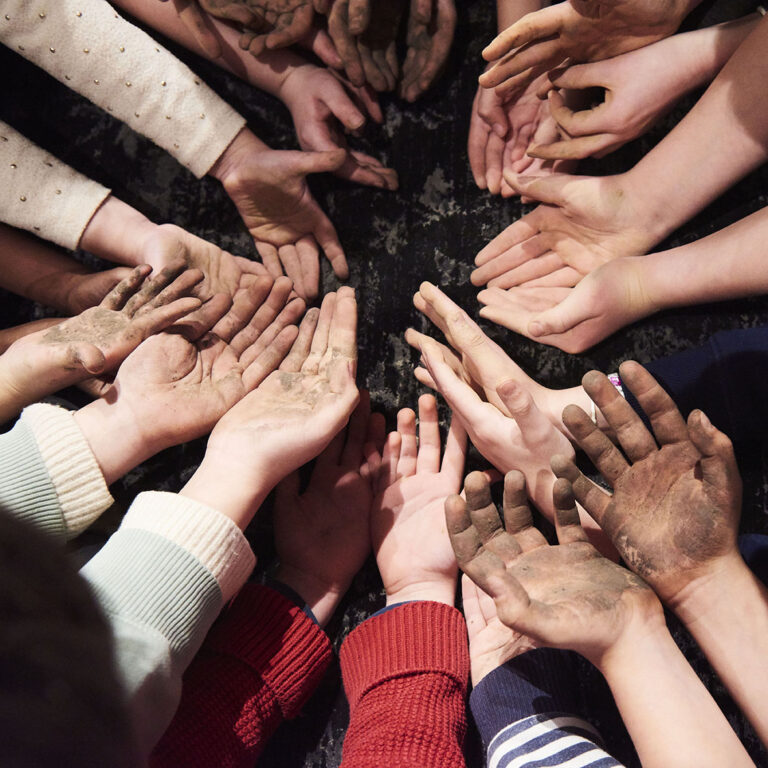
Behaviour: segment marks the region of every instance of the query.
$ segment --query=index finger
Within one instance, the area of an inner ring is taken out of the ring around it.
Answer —
[[[601,412],[616,434],[619,443],[626,454],[633,462],[639,461],[657,451],[656,443],[638,415],[607,377],[597,370],[586,373],[582,380],[583,388]]]
[[[328,347],[334,357],[339,355],[352,360],[357,359],[357,339],[356,335],[357,323],[357,303],[352,288],[342,287],[338,292],[329,332]]]
[[[687,425],[675,403],[663,388],[649,372],[635,361],[626,361],[620,366],[619,371],[622,382],[630,390],[649,419],[657,442],[661,445],[683,442],[689,439]]]
[[[494,61],[510,51],[534,40],[558,34],[562,29],[563,11],[556,5],[527,14],[497,35],[482,52],[482,57],[487,61]]]

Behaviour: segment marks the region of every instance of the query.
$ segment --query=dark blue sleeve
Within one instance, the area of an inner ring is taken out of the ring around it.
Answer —
[[[486,675],[472,691],[469,706],[486,750],[497,733],[510,724],[535,714],[558,712],[579,714],[580,707],[576,667],[573,652],[546,648],[540,648],[523,653]]]
[[[738,537],[738,542],[740,551],[747,565],[760,580],[768,587],[768,536],[759,534],[745,534]]]
[[[747,329],[718,332],[703,346],[655,361],[645,366],[671,396],[685,418],[693,410],[698,408],[705,412],[715,426],[731,438],[734,443],[746,443],[763,440],[768,426],[768,325]],[[625,386],[624,391],[629,403],[648,422],[634,397]]]

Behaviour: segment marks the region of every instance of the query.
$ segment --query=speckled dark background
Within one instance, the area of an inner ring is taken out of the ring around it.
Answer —
[[[474,187],[465,150],[470,108],[481,66],[479,52],[495,31],[495,6],[487,1],[460,3],[456,43],[446,74],[437,88],[414,107],[385,96],[385,126],[372,128],[357,142],[360,148],[382,157],[400,173],[401,188],[396,194],[355,186],[330,177],[312,179],[313,192],[334,221],[345,247],[361,310],[359,383],[370,389],[373,402],[393,424],[397,407],[414,406],[421,389],[411,374],[414,358],[402,335],[409,325],[431,333],[428,323],[412,308],[411,298],[423,278],[437,283],[472,314],[479,308],[468,278],[475,253],[493,236],[527,210],[518,203],[494,198]],[[113,189],[116,194],[158,222],[171,221],[238,254],[256,256],[253,245],[235,210],[214,179],[197,180],[161,150],[6,49],[0,48],[3,94],[0,117],[74,167]],[[647,361],[698,345],[717,331],[768,322],[768,301],[760,298],[663,313],[614,335],[585,354],[572,356],[537,344],[486,323],[487,331],[535,378],[550,387],[573,386],[590,367],[613,371],[624,358]],[[348,710],[335,666],[300,718],[281,727],[259,764],[271,768],[339,765]],[[170,44],[170,47],[249,120],[253,130],[273,147],[297,147],[288,111],[277,101]],[[117,503],[84,539],[97,542],[117,521],[137,491],[148,489],[177,490],[195,468],[205,447],[202,440],[163,453],[132,472],[113,488]],[[766,169],[748,177],[671,237],[665,246],[690,242],[765,206]],[[384,604],[377,573],[371,560],[356,580],[328,630],[337,649],[347,632]],[[745,480],[743,531],[767,533],[765,454],[739,456]],[[684,632],[676,628],[675,635],[759,764],[768,764],[755,736]],[[693,101],[689,98],[654,132],[603,161],[583,164],[581,172],[607,174],[630,168],[684,113]],[[0,321],[5,327],[50,314],[46,309],[0,291]],[[755,8],[752,2],[703,3],[689,24],[695,26],[736,17]],[[249,532],[262,569],[273,559],[268,505]],[[615,730],[595,703],[599,696],[594,674],[584,661],[581,687],[585,699],[595,705],[595,719],[607,738]],[[337,283],[324,262],[323,287],[330,291]],[[482,765],[471,736],[470,765]],[[82,252],[78,256],[97,268],[105,266]],[[619,756],[631,762],[618,741]]]

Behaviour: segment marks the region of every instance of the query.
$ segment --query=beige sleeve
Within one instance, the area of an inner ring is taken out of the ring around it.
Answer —
[[[245,120],[176,58],[148,35],[124,19],[104,0],[5,0],[0,6],[0,41],[163,148],[199,177],[204,176],[245,124]]]
[[[110,190],[80,174],[34,144],[5,123],[0,122],[0,220],[13,226],[24,229],[67,248],[75,249],[89,221],[109,194]]]

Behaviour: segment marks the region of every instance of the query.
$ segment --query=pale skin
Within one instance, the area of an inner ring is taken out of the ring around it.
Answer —
[[[507,472],[512,468],[519,469],[525,476],[531,497],[539,510],[552,521],[554,514],[552,503],[552,488],[556,479],[550,467],[550,457],[561,452],[572,457],[575,453],[567,437],[552,424],[536,405],[529,392],[514,379],[505,380],[495,388],[504,410],[484,401],[470,385],[460,379],[443,358],[439,346],[429,339],[424,339],[421,346],[422,360],[437,389],[443,396],[450,407],[454,416],[464,427],[473,445],[499,472]],[[583,524],[595,546],[609,558],[616,559],[615,548],[583,508],[580,513]]]
[[[581,0],[568,0],[529,14],[502,31],[483,51],[483,57],[494,66],[480,78],[480,84],[487,88],[495,87],[500,95],[519,88],[530,82],[532,72],[538,67],[553,68],[566,59],[577,61],[597,61],[639,48],[671,35],[691,9],[697,5],[700,0],[654,0],[650,2],[638,0],[610,0],[598,3]]]
[[[500,621],[544,646],[575,650],[591,661],[604,675],[644,766],[666,766],[679,763],[690,766],[752,765],[736,735],[671,638],[665,624],[660,602],[648,585],[631,572],[604,558],[590,545],[581,526],[569,482],[560,479],[553,490],[558,545],[550,545],[533,525],[522,474],[513,470],[505,477],[504,502],[501,516],[493,504],[487,479],[480,473],[470,473],[465,482],[466,501],[458,495],[446,500],[446,522],[459,566],[476,584],[494,599]]]
[[[478,295],[484,306],[480,313],[484,317],[539,342],[573,353],[582,352],[626,325],[665,309],[764,294],[768,289],[764,267],[764,244],[768,235],[768,211],[763,209],[722,230],[690,244],[640,257],[622,257],[609,262],[591,272],[574,287],[522,286],[508,289],[488,288]]]
[[[758,22],[760,14],[752,14],[736,21],[673,36],[661,41],[615,57],[591,63],[573,65],[557,72],[550,72],[542,96],[549,90],[549,106],[551,114],[562,134],[550,143],[540,142],[529,148],[529,155],[537,158],[555,160],[566,158],[579,159],[591,156],[601,157],[643,134],[685,94],[710,82]],[[593,108],[574,111],[566,104],[560,89],[582,89],[595,87],[605,89],[605,100]]]
[[[625,174],[598,178],[558,175],[537,179],[506,174],[507,182],[519,192],[544,203],[505,230],[478,254],[472,284],[505,289],[520,285],[532,287],[571,287],[594,269],[613,258],[643,254],[737,181],[765,161],[768,144],[768,106],[760,96],[768,69],[763,53],[768,37],[768,22],[760,20],[686,117],[632,169]],[[726,139],[730,152],[718,151]]]
[[[219,294],[205,304],[187,326],[153,336],[138,346],[123,362],[114,380],[102,382],[101,397],[77,412],[75,418],[90,444],[108,485],[160,450],[205,435],[230,408],[258,386],[285,358],[298,334],[296,324],[304,309],[303,300],[287,301],[292,287],[287,277],[272,283],[271,278],[262,278],[233,304],[225,294]]]
[[[385,591],[387,606],[411,600],[428,600],[454,605],[457,567],[444,524],[442,509],[446,497],[459,491],[464,466],[466,447],[466,434],[456,418],[452,421],[442,453],[436,401],[432,395],[423,395],[419,400],[419,426],[417,438],[416,415],[412,409],[402,409],[398,412],[397,429],[389,434],[382,454],[370,442],[366,447],[370,471],[374,482],[375,495],[371,509],[371,542]]]
[[[100,304],[74,317],[25,335],[13,343],[0,357],[0,421],[5,421],[20,412],[23,407],[65,387],[75,384],[96,374],[104,374],[113,370],[148,337],[162,331],[200,306],[201,301],[188,295],[202,278],[200,271],[184,271],[184,264],[178,264],[165,270],[152,280],[147,279],[151,270],[149,266],[136,267],[105,296]]]
[[[293,347],[281,365],[219,420],[210,436],[204,460],[180,493],[220,510],[243,529],[247,526],[268,492],[282,479],[322,452],[347,423],[359,399],[355,378],[357,350],[356,337],[357,310],[353,289],[343,287],[336,293],[327,294],[318,313],[307,313]]]
[[[368,392],[361,392],[360,401],[350,419],[349,425],[336,436],[316,459],[308,487],[304,493],[299,493],[299,473],[294,471],[278,485],[276,491],[274,521],[275,543],[279,564],[274,577],[289,586],[304,599],[321,627],[326,626],[356,573],[360,570],[370,550],[369,518],[373,492],[363,449],[366,441],[381,449],[384,441],[384,422],[381,414],[371,414]]]
[[[514,195],[514,190],[503,180],[502,169],[506,168],[517,173],[542,173],[553,164],[535,160],[527,155],[527,149],[534,143],[543,145],[556,140],[559,136],[555,123],[549,115],[549,105],[538,99],[538,91],[544,83],[544,73],[521,93],[511,93],[505,98],[498,97],[494,90],[478,87],[472,106],[468,144],[468,154],[473,177],[479,188],[507,197]],[[513,2],[497,2],[498,29],[501,31],[528,13],[540,9],[542,4],[539,0],[517,0]]]
[[[614,542],[629,567],[645,579],[684,622],[764,742],[768,744],[768,718],[761,703],[768,678],[764,661],[768,645],[768,591],[746,566],[738,551],[737,536],[741,505],[741,482],[730,439],[714,427],[702,411],[693,411],[686,422],[671,399],[647,371],[631,360],[620,367],[623,383],[632,391],[652,424],[652,435],[629,405],[602,374],[594,370],[586,375],[582,383],[614,430],[624,455],[598,430],[580,408],[570,405],[562,415],[575,438],[613,488],[613,495],[605,493],[580,473],[570,459],[552,459],[556,473],[573,484],[574,493]]]
[[[212,17],[207,17],[207,26],[216,37],[220,51],[219,58],[212,57],[170,5],[160,5],[154,0],[119,0],[118,4],[136,16],[196,53],[213,60],[217,65],[280,99],[291,112],[301,148],[307,151],[322,151],[340,148],[348,150],[346,161],[333,173],[354,182],[389,189],[396,189],[398,184],[397,174],[372,156],[348,148],[344,134],[362,129],[368,118],[378,123],[383,122],[383,115],[371,88],[353,86],[328,69],[314,65],[293,50],[266,50],[256,58],[238,46],[238,32],[231,25]]]
[[[276,278],[283,273],[282,264],[291,264],[285,269],[296,277],[306,296],[316,296],[319,277],[318,246],[323,248],[337,276],[343,279],[348,276],[347,264],[334,227],[311,196],[305,180],[306,173],[335,170],[344,163],[347,151],[311,152],[284,152],[271,150],[245,128],[229,146],[211,172],[223,183],[253,237],[265,265],[248,267],[241,261],[239,269],[261,274],[265,269]],[[167,247],[174,248],[180,234],[178,230],[157,233],[155,226],[133,208],[110,196],[91,219],[80,241],[80,246],[107,259],[123,261],[133,258],[134,247],[126,244],[119,234],[130,231],[132,240],[137,237],[136,223],[147,232],[146,237],[164,241]],[[181,236],[183,248],[189,248],[190,238]],[[195,253],[191,258],[207,258],[204,254]]]
[[[492,404],[504,415],[511,415],[497,391],[498,387],[510,381],[522,387],[530,395],[539,411],[567,438],[571,437],[561,419],[562,409],[568,404],[575,403],[588,410],[590,406],[588,397],[580,386],[556,391],[543,386],[526,374],[515,361],[474,322],[472,318],[435,285],[424,281],[414,299],[414,306],[441,330],[451,348],[440,344],[429,336],[409,328],[405,336],[407,342],[421,353],[423,342],[431,342],[459,379],[474,389],[478,395]],[[435,383],[425,367],[417,366],[413,374],[424,385],[435,389]],[[601,426],[607,426],[603,420]]]
[[[533,641],[504,624],[499,618],[494,600],[464,574],[461,579],[462,605],[468,631],[471,679],[474,688],[488,674],[520,654],[537,647]]]

